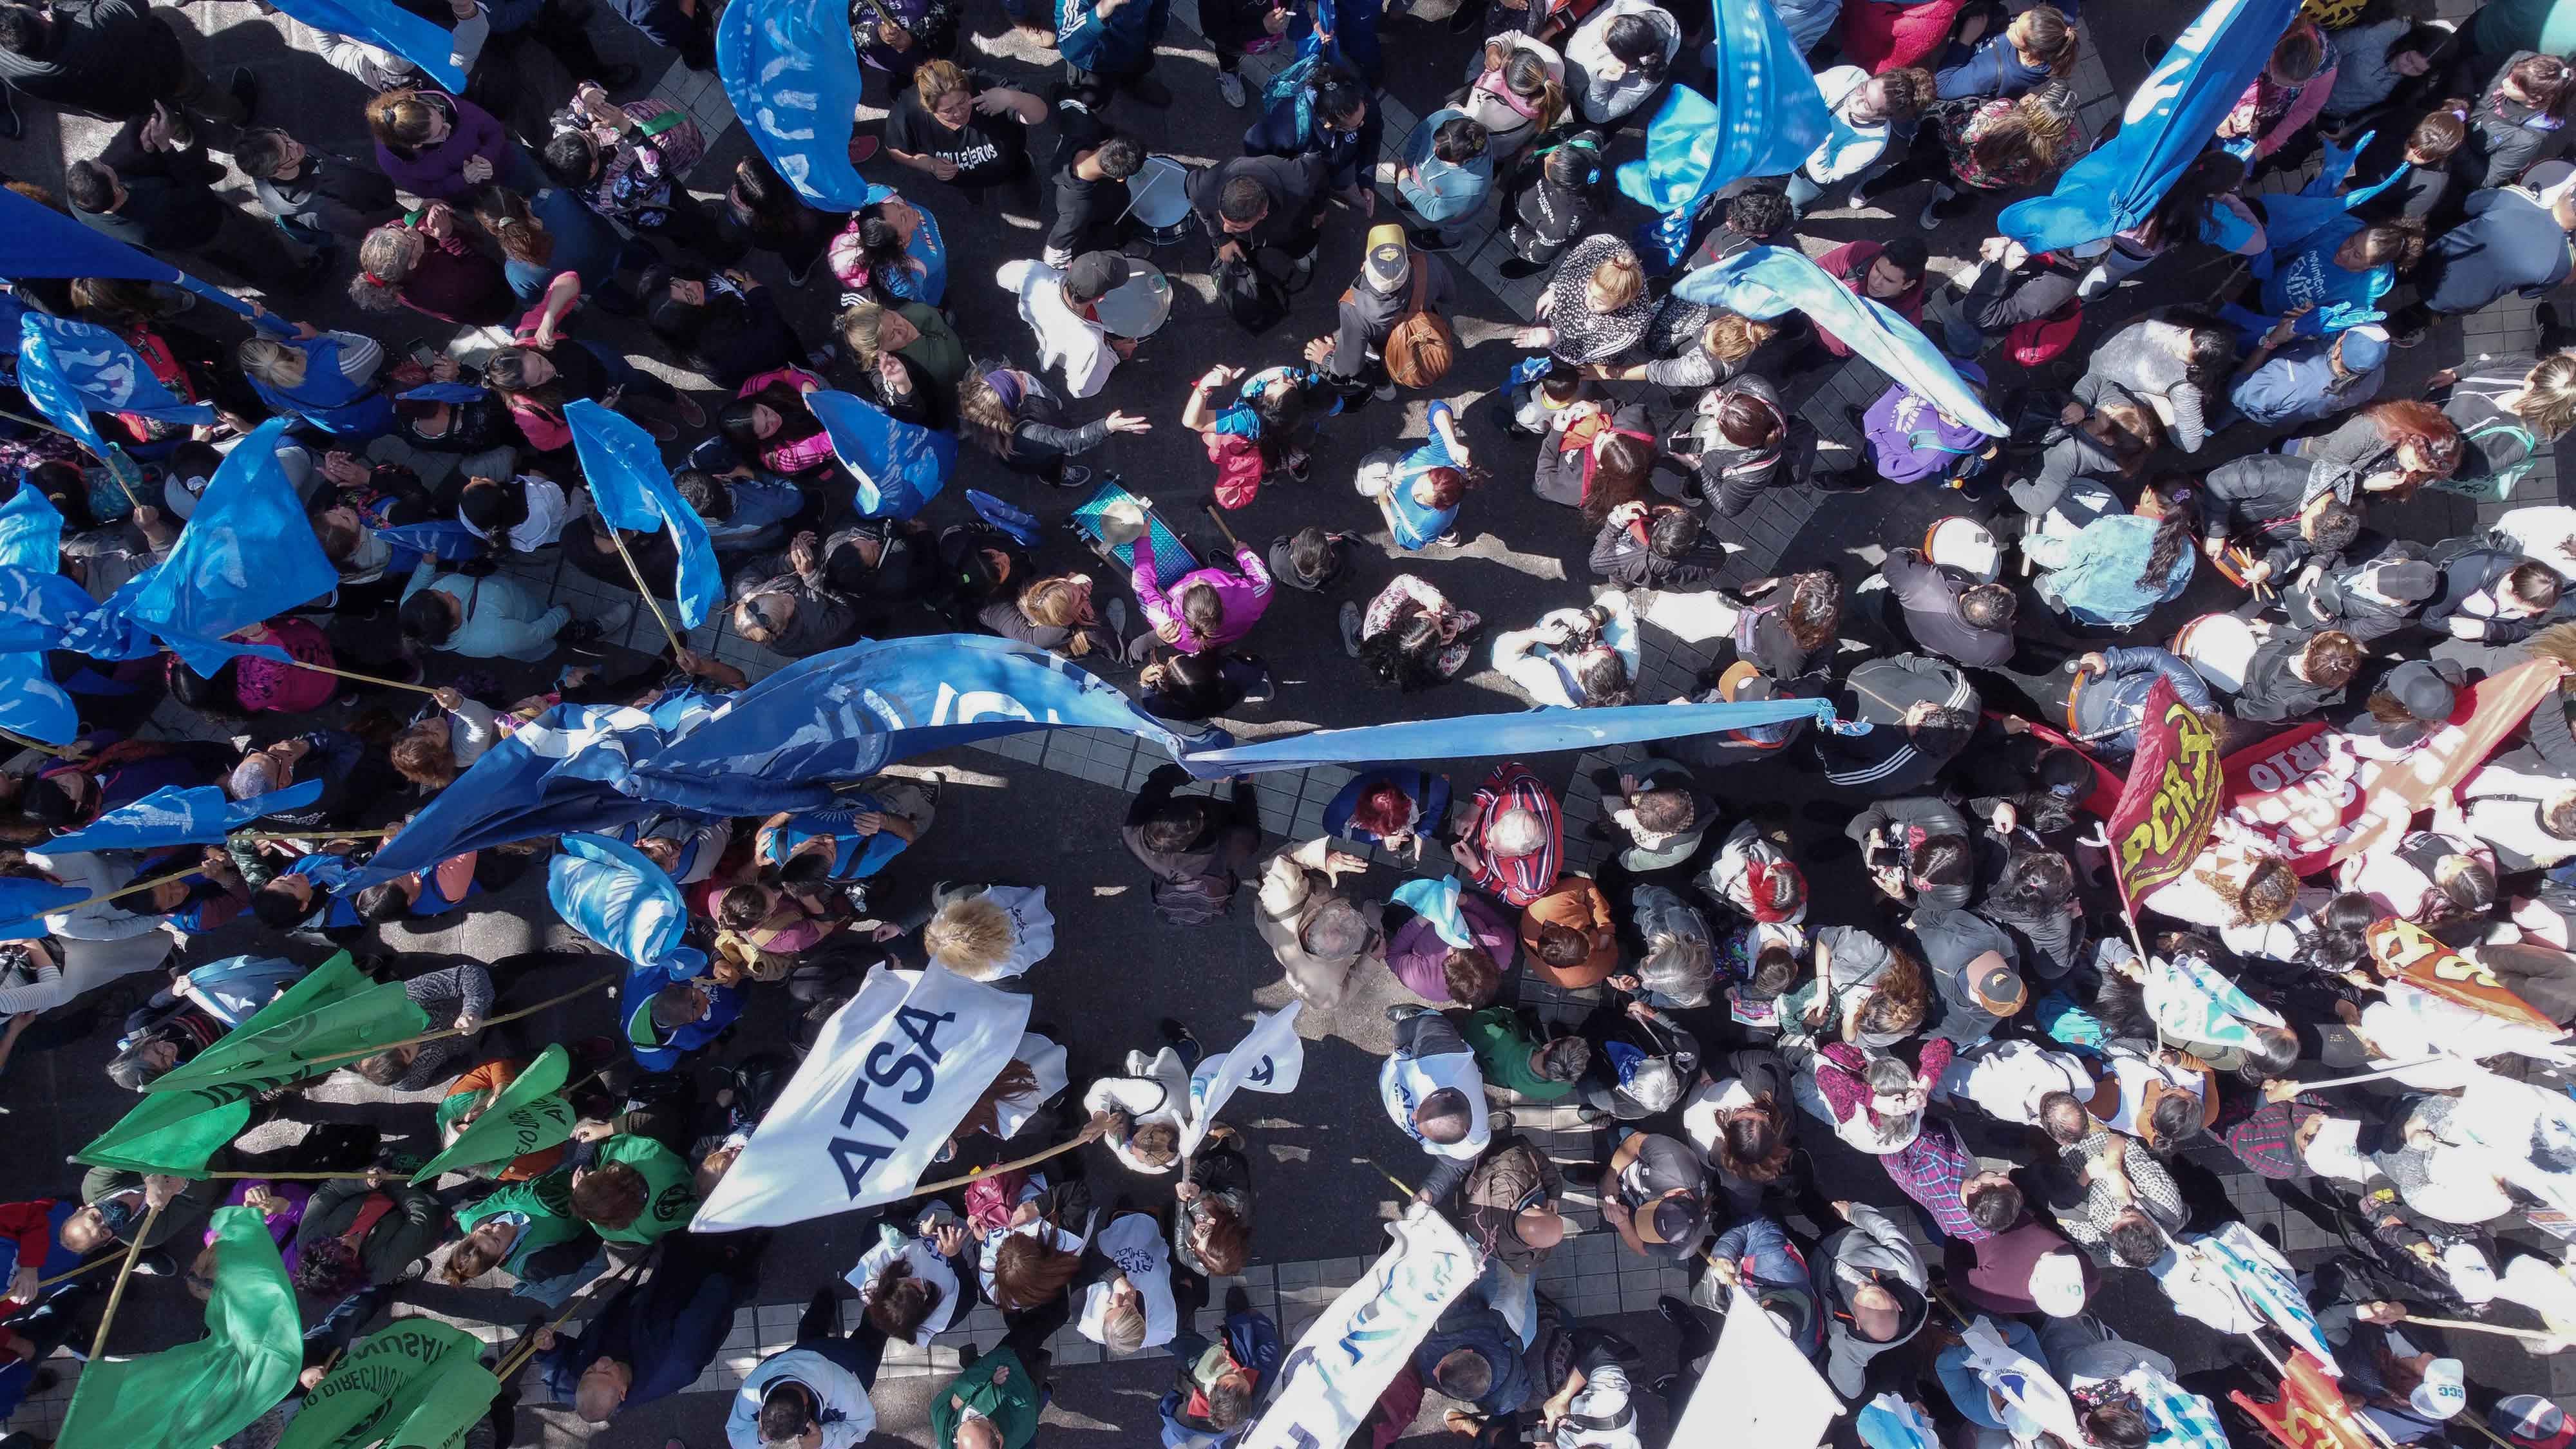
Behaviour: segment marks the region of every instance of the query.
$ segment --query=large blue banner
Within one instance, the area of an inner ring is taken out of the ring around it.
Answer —
[[[1834,718],[1829,701],[1789,699],[1738,703],[1639,705],[1604,708],[1545,708],[1510,714],[1483,714],[1319,731],[1242,745],[1185,751],[1180,761],[1201,778],[1320,764],[1450,759],[1600,749],[1805,718],[1824,724]]]
[[[1031,729],[1094,726],[1137,734],[1179,754],[1185,739],[1145,712],[1117,688],[1044,651],[993,637],[946,635],[861,643],[802,660],[735,695],[695,729],[637,767],[619,787],[654,803],[711,815],[748,815],[816,807],[832,801],[831,784],[865,779],[895,761],[937,749]]]
[[[631,847],[601,834],[576,833],[563,836],[548,871],[548,895],[561,918],[584,936],[639,967],[660,967],[681,943],[688,917],[680,890],[666,871]]]
[[[454,60],[451,32],[386,0],[273,0],[277,9],[314,28],[354,38],[401,56],[434,78],[448,92],[462,95],[468,78]]]
[[[2015,202],[2001,212],[2000,231],[2034,252],[2072,247],[2111,236],[2142,223],[2194,159],[2207,148],[2219,124],[2268,61],[2273,47],[2298,11],[2298,0],[2214,0],[2185,28],[2130,99],[2116,134],[2062,174],[2051,194]]]
[[[0,727],[53,745],[67,744],[78,735],[78,713],[67,692],[51,679],[40,645],[19,646],[0,654]],[[36,487],[22,486],[0,511],[0,568],[39,578],[59,575],[62,517]],[[56,609],[86,609],[86,594],[71,586],[79,604],[57,594]]]
[[[1858,295],[1794,248],[1758,247],[1688,274],[1674,291],[1689,302],[1729,309],[1749,318],[1770,319],[1795,309],[1912,391],[1934,402],[1942,411],[1998,438],[2011,432],[1960,379],[1950,360],[1914,325],[1882,304]]]
[[[630,532],[668,531],[677,551],[676,604],[684,626],[701,626],[724,597],[724,582],[706,523],[678,494],[653,438],[641,426],[590,400],[576,400],[566,406],[565,416],[598,513],[611,527]]]
[[[226,456],[170,555],[159,565],[125,584],[106,602],[106,612],[136,621],[164,640],[191,668],[208,675],[251,646],[221,644],[224,635],[318,599],[337,587],[339,578],[308,522],[302,502],[277,461],[275,448],[290,418],[274,418],[253,430]]]
[[[114,240],[66,215],[6,189],[0,189],[0,278],[99,276],[138,279],[177,285],[245,316],[255,315],[245,302],[141,251]],[[292,330],[272,315],[257,318],[260,325],[283,336]]]
[[[874,405],[851,394],[825,390],[806,394],[807,404],[825,428],[837,457],[855,478],[854,504],[862,517],[903,519],[913,516],[943,489],[956,463],[958,445],[955,437],[893,418]]]
[[[1709,49],[1714,98],[1677,83],[1668,87],[1663,105],[1648,126],[1644,159],[1617,167],[1617,185],[1625,195],[1664,215],[1644,239],[1662,252],[1665,266],[1673,265],[1687,248],[1692,223],[1705,197],[1739,178],[1785,174],[1804,162],[1829,134],[1829,111],[1799,48],[1767,0],[1714,0],[1715,36]]]
[[[863,83],[846,0],[736,0],[725,7],[717,25],[717,63],[727,97],[760,151],[809,204],[828,212],[850,212],[865,204],[869,189],[847,157]]]
[[[216,412],[210,404],[190,403],[170,392],[136,351],[107,329],[93,324],[31,312],[20,319],[22,389],[44,414],[78,434],[94,451],[104,454],[87,412],[131,413],[174,424],[194,425],[214,422]],[[31,370],[43,373],[43,396]]]
[[[210,844],[223,840],[230,831],[268,814],[307,808],[319,801],[325,785],[314,779],[239,801],[230,800],[221,786],[182,787],[169,785],[103,815],[83,829],[54,837],[43,848],[50,854],[112,850],[139,851],[180,844]]]

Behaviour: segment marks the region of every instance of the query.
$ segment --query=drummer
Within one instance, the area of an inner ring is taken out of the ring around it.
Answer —
[[[1423,303],[1434,312],[1447,310],[1455,289],[1446,263],[1431,254],[1411,251],[1402,225],[1390,222],[1371,228],[1360,274],[1340,298],[1338,328],[1334,336],[1313,338],[1304,355],[1329,380],[1355,395],[1360,388],[1373,386],[1378,401],[1392,401],[1397,390],[1385,372],[1381,348],[1400,318],[1410,309],[1415,268],[1422,268],[1426,284]]]
[[[1097,319],[1098,303],[1130,278],[1128,260],[1119,252],[1103,250],[1078,255],[1063,271],[1038,261],[1014,261],[997,270],[997,284],[1018,294],[1020,315],[1037,336],[1040,370],[1060,365],[1066,390],[1074,398],[1087,399],[1100,393],[1117,364],[1134,354],[1135,341],[1113,335]]]
[[[1144,149],[1130,137],[1112,135],[1080,96],[1068,96],[1057,103],[1058,144],[1050,185],[1055,201],[1055,217],[1043,242],[1042,259],[1048,266],[1066,269],[1077,255],[1096,247],[1117,245],[1119,222],[1129,201],[1128,180],[1144,169]]]

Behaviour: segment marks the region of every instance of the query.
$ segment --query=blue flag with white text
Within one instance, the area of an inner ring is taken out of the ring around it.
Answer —
[[[641,426],[590,400],[575,400],[566,406],[565,417],[598,513],[609,526],[631,532],[667,531],[677,550],[675,602],[684,627],[700,627],[724,597],[724,583],[706,523],[679,495],[652,436]]]
[[[2000,232],[2033,252],[2064,249],[2108,237],[2142,223],[2195,158],[2208,147],[2217,127],[2268,62],[2273,47],[2299,10],[2298,0],[2213,0],[2177,37],[2129,100],[2115,134],[2066,170],[2048,195],[2024,199],[2002,210]]]
[[[40,315],[31,313],[25,320],[28,330],[22,334],[16,369],[18,387],[41,416],[57,425],[94,455],[107,460],[108,446],[89,415],[89,410],[54,353],[49,338],[35,331],[32,325]]]
[[[255,429],[226,456],[168,558],[120,588],[104,607],[150,629],[199,674],[211,674],[230,658],[263,647],[223,644],[224,635],[302,606],[335,590],[340,580],[307,519],[302,502],[277,461],[275,450],[289,418],[274,418]]]
[[[370,529],[373,534],[399,550],[406,550],[416,555],[433,557],[446,562],[461,562],[481,558],[489,551],[485,543],[459,520],[437,519],[412,524]]]
[[[394,53],[426,72],[451,94],[463,94],[468,80],[455,59],[451,32],[387,0],[274,0],[276,8],[313,28],[353,38]]]
[[[688,915],[678,886],[663,868],[631,847],[601,834],[576,833],[563,836],[548,871],[548,897],[563,920],[587,938],[640,967],[661,966],[681,943]]]
[[[847,157],[863,83],[846,0],[736,0],[725,6],[717,25],[716,59],[726,96],[760,152],[811,206],[830,212],[851,212],[866,204],[869,188]]]
[[[1714,0],[1715,34],[1710,49],[1713,97],[1674,83],[1647,129],[1645,157],[1616,168],[1620,192],[1663,215],[1648,240],[1665,252],[1664,265],[1672,266],[1686,249],[1691,221],[1705,198],[1738,178],[1787,174],[1805,161],[1828,136],[1829,111],[1799,48],[1767,0]]]
[[[222,786],[164,787],[105,814],[82,829],[54,837],[43,848],[49,853],[92,852],[110,850],[139,851],[180,844],[210,844],[222,841],[229,832],[270,813],[307,808],[319,801],[325,785],[317,778],[239,801],[230,800]]]
[[[106,328],[80,321],[31,312],[21,319],[21,360],[41,346],[57,378],[87,411],[134,414],[173,424],[194,425],[214,422],[216,412],[210,404],[192,403],[171,393],[134,349]],[[59,423],[66,420],[30,389],[29,397]],[[78,427],[89,427],[84,416]]]
[[[43,652],[51,642],[10,644],[0,655],[0,727],[54,745],[68,744],[78,733],[78,713],[67,692],[51,679]],[[38,581],[30,588],[49,589],[41,580],[49,576],[70,587],[70,595],[53,591],[51,610],[88,612],[87,593],[59,574],[62,517],[36,487],[22,486],[0,510],[0,569]],[[14,613],[4,626],[15,632],[23,624]]]
[[[943,489],[956,462],[958,445],[955,437],[891,417],[871,403],[850,394],[826,390],[806,394],[807,404],[827,431],[837,457],[858,481],[853,499],[861,517],[903,519],[914,515]]]
[[[136,279],[175,285],[246,316],[254,315],[248,305],[241,300],[135,248],[115,240],[65,214],[0,187],[0,277],[20,278],[97,276]],[[259,320],[259,325],[282,336],[292,330],[271,315]]]
[[[1941,411],[1998,438],[2011,432],[1967,387],[1948,358],[1912,323],[1877,301],[1861,297],[1794,248],[1757,247],[1689,273],[1674,289],[1686,301],[1729,309],[1749,318],[1766,320],[1797,310],[1916,394],[1932,401]]]

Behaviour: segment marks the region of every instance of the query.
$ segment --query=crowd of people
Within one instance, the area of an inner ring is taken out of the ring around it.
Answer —
[[[300,138],[296,109],[193,61],[166,13],[138,0],[0,4],[1,131],[29,107],[117,127],[97,154],[65,159],[59,186],[8,184],[82,226],[263,297],[281,318],[333,293],[375,326],[247,328],[187,292],[119,275],[6,280],[17,313],[95,324],[216,422],[100,415],[118,465],[10,409],[0,488],[37,491],[65,520],[60,570],[101,598],[170,554],[226,454],[270,418],[290,421],[279,455],[339,586],[240,637],[276,646],[204,672],[54,655],[88,733],[0,773],[0,875],[98,896],[0,947],[0,1060],[113,1035],[108,1076],[137,1093],[210,1047],[340,946],[399,981],[440,1039],[388,1047],[342,1069],[408,1097],[380,1131],[265,1097],[212,1178],[99,1169],[0,1209],[0,1408],[87,1342],[110,1275],[49,1281],[105,1254],[204,1296],[215,1286],[210,1212],[264,1217],[305,1300],[307,1389],[411,1284],[503,1286],[552,1323],[519,1399],[603,1426],[689,1387],[758,1295],[767,1233],[687,1231],[827,1023],[881,965],[1048,992],[1046,883],[873,880],[898,854],[937,853],[937,776],[888,775],[827,810],[701,819],[665,811],[622,837],[683,890],[687,968],[574,1008],[571,1138],[420,1185],[408,1180],[528,1069],[483,1026],[569,951],[423,968],[372,948],[379,928],[528,885],[551,837],[357,888],[386,833],[555,705],[712,700],[749,683],[733,664],[681,647],[643,661],[605,643],[634,605],[582,618],[515,566],[550,560],[673,598],[682,567],[667,535],[613,529],[595,506],[567,408],[618,411],[660,443],[725,568],[724,626],[783,660],[898,633],[994,634],[1130,689],[1156,715],[1197,727],[1276,696],[1259,627],[1279,588],[1330,599],[1356,678],[1404,694],[1488,669],[1551,710],[1812,699],[1864,733],[1801,719],[1678,735],[1598,779],[1600,869],[1572,868],[1564,775],[1541,757],[1451,780],[1435,768],[1361,767],[1310,839],[1267,836],[1249,783],[1158,769],[1120,831],[1149,880],[1140,908],[1182,949],[1249,918],[1311,1028],[1382,971],[1407,1002],[1378,1082],[1388,1117],[1423,1153],[1409,1179],[1485,1257],[1353,1441],[1385,1449],[1428,1399],[1476,1443],[1641,1449],[1641,1404],[1687,1403],[1729,1310],[1759,1310],[1848,1407],[1925,1415],[1946,1443],[2052,1449],[2257,1442],[2227,1390],[2279,1391],[2252,1347],[2176,1358],[2170,1316],[2258,1336],[2278,1322],[2207,1279],[2221,1252],[2281,1264],[2348,1401],[2391,1443],[2450,1443],[2455,1421],[2489,1418],[2518,1445],[2566,1442],[2557,1409],[2474,1382],[2414,1316],[2518,1329],[2534,1354],[2576,1343],[2576,1121],[2550,1073],[2576,1014],[2576,511],[2515,492],[2576,421],[2576,342],[2544,305],[2533,352],[2466,356],[2419,387],[2392,364],[2431,331],[2567,279],[2576,199],[2563,133],[2576,106],[2576,3],[2493,0],[2460,27],[2386,0],[2311,0],[2153,211],[2055,253],[1992,235],[1945,278],[1923,233],[2048,189],[2092,141],[2073,78],[2086,46],[2075,5],[1767,0],[1814,68],[1828,137],[1791,175],[1752,179],[1709,204],[1676,266],[1624,233],[1608,178],[1667,89],[1702,65],[1709,16],[1649,0],[1201,0],[1218,99],[1247,120],[1239,154],[1171,164],[1188,210],[1165,224],[1130,204],[1167,162],[1131,134],[1137,109],[1170,106],[1168,0],[1004,1],[1062,67],[1014,78],[959,63],[965,17],[947,0],[854,0],[852,40],[888,101],[850,147],[868,202],[847,214],[809,206],[777,167],[693,175],[713,139],[603,59],[581,0],[456,0],[438,9],[470,82],[450,93],[411,59],[313,32],[371,96],[371,155]],[[1152,1048],[1119,1056],[1028,1034],[940,1154],[940,1176],[1074,1139],[1097,1148],[891,1209],[793,1343],[744,1376],[726,1428],[733,1449],[851,1449],[888,1343],[928,1344],[980,1302],[1008,1327],[931,1394],[938,1449],[1025,1449],[1050,1394],[1049,1338],[1070,1325],[1114,1355],[1169,1353],[1162,1443],[1234,1443],[1282,1372],[1281,1326],[1227,1280],[1261,1257],[1252,1129],[1193,1114],[1192,1074],[1240,1002],[1156,1002]],[[2415,815],[2335,859],[2271,814],[2221,813],[2189,865],[2128,908],[2104,804],[2171,700],[2233,752],[2289,732],[2362,780],[2451,769]],[[1177,417],[1201,443],[1220,548],[1192,549],[1101,450],[1170,400],[1135,396],[1119,298],[1176,242],[1242,331]],[[962,442],[964,478],[1025,505],[1082,507],[1098,571],[1045,564],[1022,508],[942,524],[862,506],[816,393]],[[1770,318],[1690,302],[1686,275],[1765,246],[1919,326],[2010,435],[1991,436],[1795,312]],[[1434,582],[1495,475],[1527,468],[1535,497],[1578,513],[1596,580],[1495,627]],[[1784,565],[1726,590],[1740,520],[1778,490],[1943,489],[1943,526],[1863,569]],[[59,851],[48,843],[168,785],[320,797],[262,829],[341,834],[144,852]],[[1540,1268],[1595,1202],[1623,1256],[1689,1266],[1655,1335],[1575,1321]],[[1509,278],[1546,278],[1498,398],[1459,385],[1474,284],[1450,260],[1490,209]],[[1036,256],[985,258],[1025,334],[960,335],[942,221],[999,205],[1036,216]],[[1426,406],[1420,442],[1383,445],[1354,476],[1358,502],[1300,498],[1307,523],[1247,545],[1225,521],[1312,478],[1322,431]],[[1486,38],[1386,136],[1380,29]],[[2245,1231],[2219,1173],[2259,1178],[2332,1240],[2302,1268]],[[1359,234],[1330,330],[1276,334],[1334,232]],[[706,5],[621,0],[616,9],[691,67],[714,65]],[[1821,441],[1801,404],[1837,369],[1872,376],[1876,399]],[[1717,657],[1680,699],[1642,694],[1648,651],[1678,635]],[[2552,680],[2511,728],[2476,735],[2486,681],[2529,665]],[[2423,489],[2516,503],[2491,529],[2432,538]],[[1559,1162],[1525,1129],[1554,1108],[1598,1131],[1594,1160]],[[2135,1274],[2170,1310],[2116,1329],[2096,1296]],[[598,319],[629,319],[702,396],[636,365]],[[2005,1395],[1980,1343],[1999,1338],[2056,1397]],[[2485,985],[2463,1006],[2409,972],[2424,951]],[[1799,230],[1829,209],[1873,233],[1825,249]],[[406,525],[452,521],[472,557],[424,550]],[[777,993],[784,1036],[752,1039],[746,1005]],[[168,704],[247,744],[172,737]],[[1381,548],[1404,568],[1374,594],[1350,582]],[[231,1442],[265,1445],[301,1390]],[[1422,877],[1389,895],[1366,850]]]

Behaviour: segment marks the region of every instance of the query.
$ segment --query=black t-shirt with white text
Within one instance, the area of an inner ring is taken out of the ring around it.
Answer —
[[[1010,179],[1026,169],[1028,154],[1027,126],[1011,111],[990,115],[972,110],[964,126],[952,131],[932,117],[915,90],[908,90],[896,101],[886,125],[885,140],[888,147],[916,156],[949,161],[959,169],[953,183],[963,186],[983,186]],[[1001,84],[980,72],[969,72],[969,80],[978,95]]]

